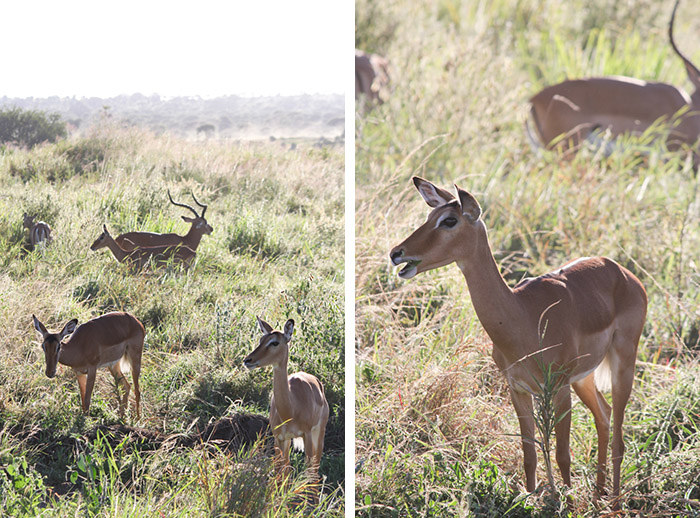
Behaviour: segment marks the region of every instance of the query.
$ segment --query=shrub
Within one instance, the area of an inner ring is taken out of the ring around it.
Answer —
[[[48,113],[37,110],[24,110],[19,107],[0,109],[0,142],[13,144],[24,147],[31,148],[43,142],[54,142],[60,138],[65,138],[67,134],[65,123],[58,113]]]

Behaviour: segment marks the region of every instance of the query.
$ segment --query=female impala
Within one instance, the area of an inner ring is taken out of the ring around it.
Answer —
[[[267,323],[258,318],[258,325],[263,334],[257,348],[244,359],[244,366],[250,370],[271,365],[273,369],[273,394],[270,406],[270,424],[279,456],[278,463],[283,474],[291,469],[289,458],[292,438],[296,446],[303,446],[312,477],[317,477],[323,451],[325,430],[329,415],[329,408],[321,382],[313,375],[303,372],[298,372],[288,376],[287,371],[289,345],[294,327],[294,320],[288,320],[284,327],[284,332],[276,331]],[[303,437],[303,443],[299,444],[299,437]]]
[[[456,187],[457,197],[421,178],[413,177],[414,184],[428,205],[433,208],[426,222],[389,254],[394,265],[406,264],[398,275],[407,280],[419,273],[456,262],[465,277],[476,314],[493,343],[493,358],[508,380],[512,400],[520,423],[527,488],[531,493],[536,487],[536,458],[532,394],[539,392],[544,366],[562,374],[563,383],[554,398],[556,415],[561,417],[556,426],[556,458],[565,484],[570,486],[570,458],[569,447],[571,386],[593,414],[598,435],[597,490],[602,495],[604,491],[611,408],[599,391],[612,387],[613,436],[612,440],[613,490],[616,506],[620,483],[620,468],[624,450],[622,428],[625,408],[633,385],[637,347],[646,315],[647,297],[643,286],[631,272],[608,258],[580,258],[555,271],[536,278],[525,279],[512,289],[505,282],[492,255],[479,204],[469,192]]]
[[[46,374],[50,379],[55,376],[58,363],[71,367],[76,374],[79,386],[83,412],[88,413],[97,370],[102,367],[108,367],[115,379],[117,385],[122,385],[124,394],[120,402],[119,414],[122,418],[127,407],[130,386],[123,374],[131,369],[134,388],[136,418],[140,418],[140,399],[139,380],[141,361],[145,332],[142,324],[134,317],[128,313],[112,312],[93,319],[77,327],[77,319],[70,320],[59,333],[50,333],[42,323],[32,314],[34,326],[42,337],[46,363]],[[61,342],[67,335],[72,335],[66,343]]]
[[[213,229],[208,223],[204,216],[207,209],[207,205],[199,203],[193,193],[192,196],[195,202],[202,210],[201,215],[192,207],[188,205],[174,202],[168,190],[168,197],[173,205],[189,209],[194,214],[194,218],[182,216],[183,220],[191,224],[190,229],[187,234],[183,236],[173,233],[162,234],[147,232],[130,232],[119,235],[115,239],[116,243],[123,249],[127,251],[133,250],[137,247],[176,246],[182,246],[190,248],[192,251],[196,250],[204,234],[211,234]]]
[[[128,251],[121,248],[111,236],[108,231],[105,224],[103,226],[103,232],[93,243],[90,248],[94,251],[103,248],[109,248],[116,259],[121,263],[126,263],[132,271],[138,271],[142,269],[145,264],[152,260],[157,265],[161,266],[172,260],[172,261],[181,263],[188,269],[197,254],[188,247],[178,245],[168,246],[140,247]]]

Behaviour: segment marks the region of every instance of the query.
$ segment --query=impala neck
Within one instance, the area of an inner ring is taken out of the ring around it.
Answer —
[[[68,367],[77,367],[81,362],[85,364],[85,355],[80,353],[82,352],[71,343],[72,337],[70,337],[67,341],[62,344],[58,353],[57,362]]]
[[[293,416],[288,378],[287,367],[288,360],[285,358],[284,362],[273,366],[273,391],[276,408],[280,417],[283,422],[292,418]]]
[[[195,227],[193,223],[190,229],[185,236],[181,238],[184,244],[194,250],[197,248],[203,236],[202,230],[195,229]]]
[[[119,262],[123,262],[125,258],[130,254],[122,249],[111,236],[107,235],[106,242],[108,247]]]
[[[521,311],[513,291],[506,283],[501,274],[491,251],[486,230],[482,223],[478,229],[475,245],[471,253],[457,263],[465,278],[475,311],[484,328],[496,347],[500,349],[518,340],[519,330],[517,325]]]

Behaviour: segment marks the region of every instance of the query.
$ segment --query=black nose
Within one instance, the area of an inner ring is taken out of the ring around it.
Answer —
[[[400,250],[395,250],[391,252],[390,256],[393,263],[397,263],[395,262],[404,255],[404,253],[402,249],[398,249]]]

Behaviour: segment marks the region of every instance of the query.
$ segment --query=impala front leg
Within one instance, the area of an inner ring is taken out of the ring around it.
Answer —
[[[528,492],[534,492],[536,488],[536,473],[537,457],[534,439],[534,431],[535,427],[533,413],[533,405],[532,396],[528,393],[521,393],[517,392],[511,388],[511,398],[520,424],[521,438],[524,457],[524,468],[526,476],[526,487]]]
[[[88,415],[91,399],[91,395],[93,390],[96,377],[96,367],[89,367],[87,373],[84,390],[84,394],[82,404],[83,413]]]
[[[87,375],[76,370],[74,370],[77,380],[79,387],[80,396],[81,404],[81,408],[84,408],[85,395],[86,391],[86,383]]]

